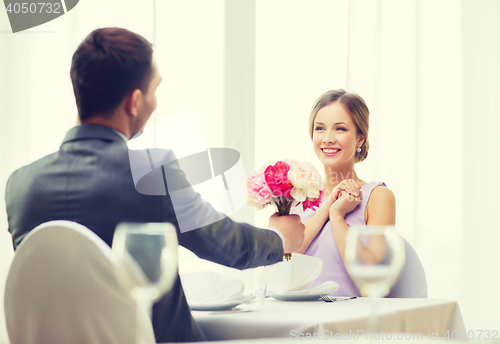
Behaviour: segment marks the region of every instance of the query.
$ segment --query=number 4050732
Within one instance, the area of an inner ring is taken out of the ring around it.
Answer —
[[[30,13],[32,14],[45,12],[46,13],[61,13],[61,4],[59,3],[9,3],[5,10],[9,13],[14,13],[18,14],[20,13],[25,14]]]
[[[471,330],[467,331],[463,330],[459,331],[455,330],[452,331],[448,330],[443,337],[444,339],[461,340],[497,340],[499,339],[497,330],[490,331],[488,330]]]

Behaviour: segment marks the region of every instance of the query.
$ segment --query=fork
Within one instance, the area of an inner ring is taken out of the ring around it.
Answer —
[[[320,295],[320,297],[323,301],[328,302],[333,302],[335,301],[331,299],[326,295]]]
[[[331,298],[326,295],[320,295],[321,299],[327,302],[344,301],[352,299],[356,299],[357,298],[356,296],[350,297],[343,297],[337,298],[335,297]]]

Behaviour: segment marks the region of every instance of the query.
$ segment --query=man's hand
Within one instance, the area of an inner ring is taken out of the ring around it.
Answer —
[[[280,216],[276,213],[270,217],[269,223],[269,227],[273,227],[279,230],[283,235],[285,239],[285,246],[284,253],[291,253],[297,251],[301,246],[303,242],[304,238],[304,234],[305,226],[301,222],[299,215],[292,215]]]

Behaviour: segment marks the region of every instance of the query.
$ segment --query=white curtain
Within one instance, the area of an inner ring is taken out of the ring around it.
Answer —
[[[458,299],[467,329],[478,330],[494,330],[500,318],[500,251],[497,246],[500,239],[500,225],[496,215],[500,207],[499,193],[500,159],[495,140],[500,126],[500,67],[500,1],[412,0],[383,0],[373,1],[351,0],[349,12],[349,44],[347,88],[363,96],[370,108],[370,157],[358,168],[380,175],[397,196],[397,224],[401,232],[416,247],[426,270],[430,297]]]
[[[498,142],[500,123],[500,43],[500,1],[483,1],[463,0],[462,5],[462,97],[461,101],[462,111],[462,138],[460,147],[462,152],[461,168],[462,172],[461,189],[462,206],[461,211],[463,215],[461,248],[457,249],[460,259],[457,263],[462,266],[459,282],[462,286],[460,298],[465,312],[477,329],[498,326],[500,318],[500,251],[497,246],[500,241],[500,223],[498,217],[500,206],[500,185],[498,181],[500,174],[500,154],[498,150]],[[476,315],[481,315],[475,324],[472,319]]]

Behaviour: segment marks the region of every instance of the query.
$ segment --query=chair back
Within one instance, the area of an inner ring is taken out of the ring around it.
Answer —
[[[66,221],[51,221],[38,226],[26,236],[18,248],[9,271],[6,284],[4,306],[7,330],[11,344],[84,344],[118,344],[135,343],[139,339],[145,343],[155,343],[154,334],[149,316],[142,308],[138,308],[128,289],[124,284],[123,271],[113,255],[110,247],[89,229],[77,223]],[[136,338],[136,321],[139,321],[141,337]]]

